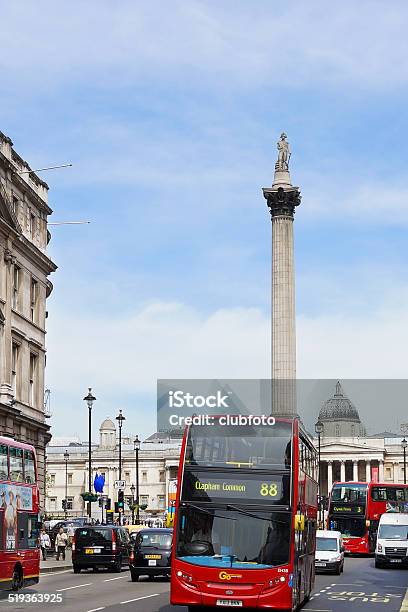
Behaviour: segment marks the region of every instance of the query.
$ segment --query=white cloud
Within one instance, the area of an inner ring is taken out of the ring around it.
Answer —
[[[48,384],[59,393],[70,394],[72,389],[86,388],[89,380],[100,388],[121,388],[125,393],[152,392],[157,378],[256,378],[269,377],[270,349],[270,321],[260,310],[253,308],[222,309],[206,316],[183,304],[171,303],[154,303],[146,306],[129,318],[77,319],[74,326],[69,313],[52,314],[49,332],[49,364],[47,370]],[[395,378],[407,376],[406,349],[408,345],[408,300],[404,299],[398,306],[386,305],[367,316],[324,316],[298,318],[298,377],[303,378]]]

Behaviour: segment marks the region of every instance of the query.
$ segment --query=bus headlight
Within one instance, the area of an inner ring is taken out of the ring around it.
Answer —
[[[197,585],[194,584],[192,576],[178,569],[177,573],[177,577],[183,582],[189,586],[193,588],[197,588]]]
[[[377,546],[377,550],[378,552],[382,552],[383,550],[383,548],[381,544],[378,544]]]

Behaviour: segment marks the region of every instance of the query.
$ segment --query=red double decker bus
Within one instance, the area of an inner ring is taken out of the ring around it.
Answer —
[[[378,526],[381,515],[387,511],[402,512],[408,512],[408,485],[390,483],[362,482],[336,482],[333,486],[330,497],[327,524],[328,529],[336,530],[342,532],[344,545],[347,552],[359,554],[373,554],[375,550]]]
[[[0,437],[0,588],[17,590],[22,587],[39,582],[40,553],[39,546],[39,496],[37,484],[36,458],[34,446],[15,441],[11,438],[5,437]]]
[[[198,607],[243,607],[293,610],[308,599],[314,584],[314,560],[317,517],[317,465],[315,448],[297,419],[269,419],[275,424],[263,425],[242,425],[226,424],[226,417],[216,417],[213,425],[192,425],[186,429],[181,452],[176,503],[175,532],[173,543],[170,602],[175,605],[187,605],[191,612],[196,612]]]

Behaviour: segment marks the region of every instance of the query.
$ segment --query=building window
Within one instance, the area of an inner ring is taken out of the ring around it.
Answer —
[[[35,215],[30,210],[29,217],[29,234],[32,238],[34,237],[35,225]]]
[[[18,212],[18,199],[14,194],[12,199],[13,201],[13,211],[17,216]]]
[[[12,298],[12,308],[16,310],[18,309],[19,303],[19,294],[21,275],[21,269],[16,265],[14,265],[13,271],[13,275]]]
[[[390,479],[392,478],[391,469],[390,467],[386,467],[385,470],[385,477],[386,479]]]
[[[67,510],[72,510],[73,508],[73,504],[74,498],[72,497],[67,497],[66,499],[67,503],[67,507],[66,505]]]
[[[126,482],[130,482],[130,472],[126,471],[125,474],[125,480]]]
[[[32,407],[36,405],[37,387],[37,367],[38,357],[34,354],[30,354],[30,372],[29,389],[30,395],[29,399],[29,403]]]
[[[353,423],[351,426],[351,434],[353,438],[355,435],[355,426]]]
[[[54,474],[49,474],[49,482],[50,486],[55,486],[56,475]]]
[[[50,497],[49,500],[49,506],[50,510],[56,510],[57,502],[57,498],[55,497]]]
[[[147,483],[147,471],[142,471],[142,483]]]
[[[340,427],[341,426],[337,425],[335,427],[335,436],[338,437],[340,436]]]
[[[12,358],[11,369],[12,379],[11,384],[12,382],[12,388],[14,397],[18,396],[17,395],[17,375],[18,371],[19,353],[19,345],[13,342],[12,347]]]
[[[68,473],[67,476],[67,483],[68,485],[72,485],[73,483],[73,475],[72,473]]]
[[[165,507],[165,496],[163,495],[159,495],[158,498],[158,508],[160,509],[164,509]]]
[[[149,496],[147,495],[144,495],[140,496],[140,505],[145,505],[147,506],[149,502]]]
[[[164,470],[160,470],[159,473],[159,482],[165,482],[165,472]]]
[[[31,319],[33,322],[37,322],[37,315],[38,293],[38,282],[34,279],[32,277],[31,281],[30,298],[30,307]]]

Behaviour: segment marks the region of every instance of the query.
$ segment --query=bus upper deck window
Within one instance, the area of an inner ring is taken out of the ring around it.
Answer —
[[[0,445],[0,480],[8,480],[8,449],[7,445]]]
[[[15,447],[10,447],[10,480],[16,482],[23,482],[23,450]]]
[[[25,482],[28,484],[35,484],[35,469],[34,452],[26,450],[24,453],[24,472]]]

